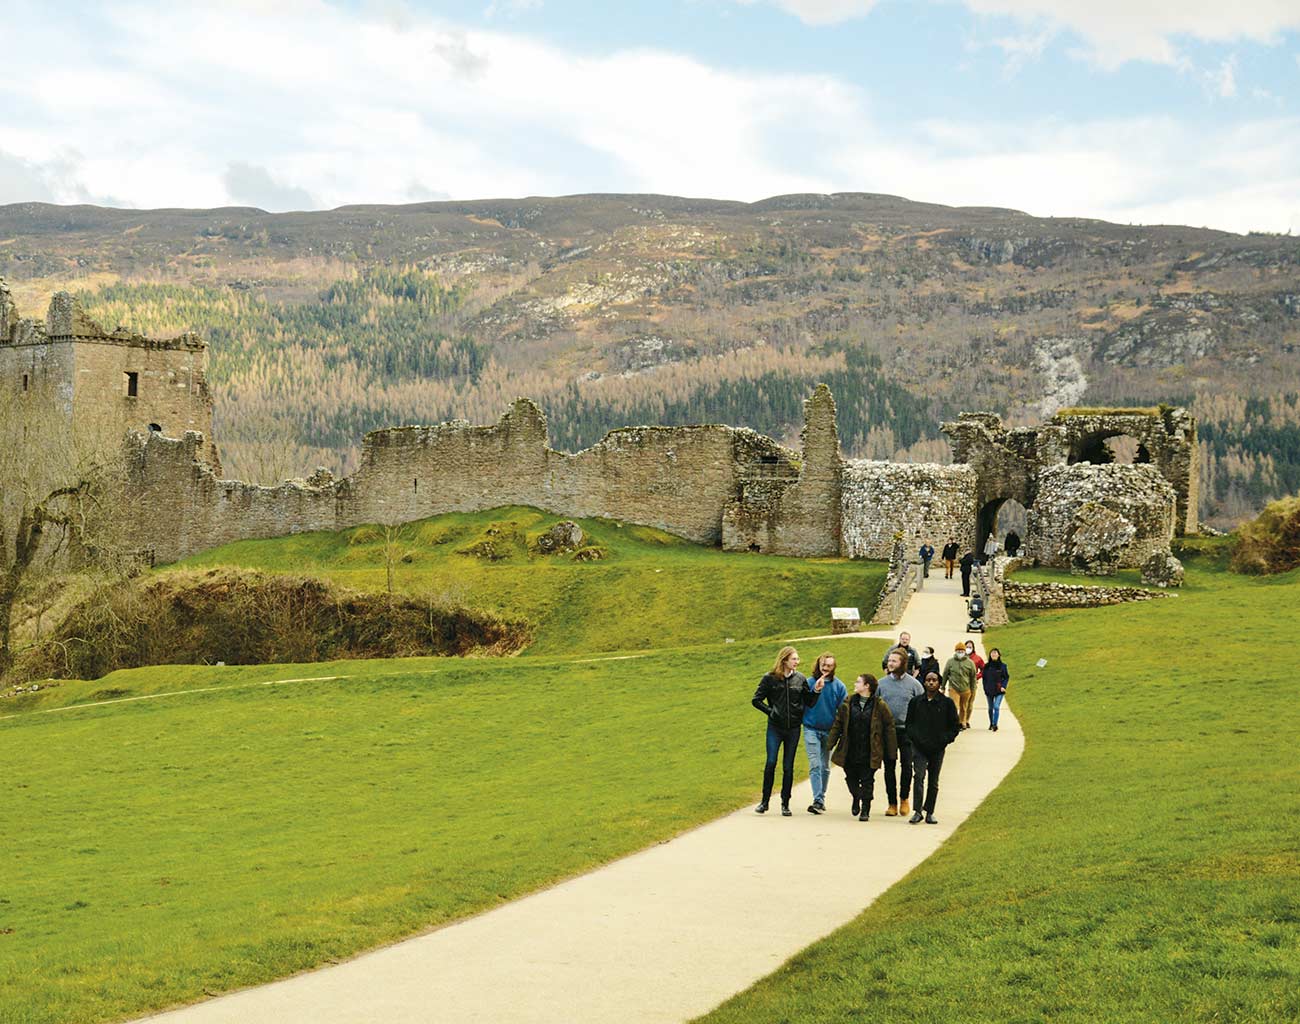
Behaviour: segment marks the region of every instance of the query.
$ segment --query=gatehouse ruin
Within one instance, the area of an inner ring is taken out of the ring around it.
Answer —
[[[123,444],[131,506],[130,541],[147,557],[164,564],[231,541],[376,523],[399,523],[451,512],[527,504],[563,516],[600,517],[656,527],[696,543],[767,554],[883,559],[952,537],[964,548],[981,549],[1005,501],[1016,500],[1028,512],[1024,554],[1041,564],[1088,572],[1140,566],[1168,548],[1174,536],[1197,531],[1197,442],[1195,420],[1182,408],[1065,410],[1040,426],[1007,428],[996,414],[970,413],[942,426],[954,453],[951,465],[845,459],[839,446],[834,397],[822,384],[807,398],[798,452],[750,429],[720,425],[625,427],[578,454],[550,448],[544,414],[534,402],[520,398],[491,426],[458,422],[379,429],[364,438],[360,468],[342,480],[321,469],[307,479],[267,487],[224,478],[212,432],[212,403],[206,380],[208,348],[195,334],[160,341],[94,323],[67,292],[56,295],[44,320],[20,319],[0,280],[0,396],[14,408],[56,412],[70,431],[101,430]],[[1136,446],[1133,464],[1114,463],[1108,441],[1123,435]],[[31,443],[11,430],[0,445]]]

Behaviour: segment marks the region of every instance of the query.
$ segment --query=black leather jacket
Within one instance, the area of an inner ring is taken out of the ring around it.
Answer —
[[[795,672],[785,680],[771,673],[764,675],[760,681],[751,702],[753,706],[764,713],[777,728],[787,730],[801,725],[805,709],[816,704],[819,697],[802,674]]]

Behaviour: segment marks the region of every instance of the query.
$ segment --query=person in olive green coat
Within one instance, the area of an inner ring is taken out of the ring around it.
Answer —
[[[893,715],[885,701],[876,697],[877,681],[874,676],[864,674],[857,677],[853,696],[841,703],[827,737],[831,763],[844,767],[847,785],[853,798],[851,813],[863,821],[868,821],[874,786],[874,775],[885,759],[897,759],[897,743]]]
[[[959,642],[955,646],[954,654],[943,668],[942,681],[957,708],[958,718],[962,729],[968,729],[971,711],[973,707],[977,675],[976,666],[969,658],[964,644]]]

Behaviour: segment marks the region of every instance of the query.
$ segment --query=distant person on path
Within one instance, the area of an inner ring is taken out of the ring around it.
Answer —
[[[972,551],[967,551],[962,557],[960,561],[960,572],[962,584],[962,597],[970,597],[970,584],[971,576],[975,562],[975,557]]]
[[[913,796],[916,808],[908,822],[915,824],[923,819],[930,824],[937,824],[934,813],[938,791],[939,776],[947,746],[953,742],[960,732],[956,708],[952,700],[939,693],[940,679],[935,673],[929,673],[925,679],[923,695],[913,698],[908,707],[909,736],[911,741],[914,771],[914,789]]]
[[[921,546],[919,553],[923,568],[923,578],[928,578],[931,564],[935,553],[933,546],[928,541]]]
[[[998,543],[994,535],[990,534],[983,548],[984,561],[990,564],[996,555],[998,548]]]
[[[853,695],[841,704],[829,734],[832,762],[844,768],[847,785],[853,798],[851,813],[861,821],[868,821],[874,789],[874,775],[885,759],[894,760],[897,756],[896,737],[893,716],[887,704],[877,697],[878,683],[874,676],[865,674],[857,676]]]
[[[814,801],[808,808],[809,813],[818,814],[825,812],[825,794],[830,768],[828,734],[847,695],[847,687],[835,674],[837,661],[828,651],[817,658],[811,678],[814,689],[818,694],[817,702],[804,713],[803,724],[805,749],[807,754]]]
[[[984,666],[983,675],[983,687],[988,702],[989,730],[997,732],[1001,706],[1009,683],[1009,670],[1002,659],[1000,649],[993,648],[988,651],[988,659]]]
[[[752,705],[768,717],[766,736],[766,759],[761,803],[756,807],[757,813],[766,813],[769,805],[778,753],[782,751],[782,816],[792,816],[789,804],[793,783],[794,760],[805,709],[816,703],[822,684],[811,686],[803,675],[796,671],[799,661],[796,649],[786,645],[780,650],[772,670],[763,676],[752,699]]]
[[[985,662],[983,658],[979,655],[972,640],[966,640],[965,645],[967,656],[975,667],[976,671],[975,677],[977,682],[981,680]]]
[[[920,659],[915,648],[911,644],[911,634],[904,630],[899,636],[897,644],[886,653],[882,660],[881,667],[883,672],[889,670],[888,660],[891,653],[895,650],[900,650],[904,652],[906,657],[906,669],[908,673],[915,675],[920,663]]]
[[[889,805],[885,816],[897,816],[900,812],[905,815],[908,811],[908,797],[912,771],[912,756],[908,739],[907,720],[909,701],[923,693],[923,688],[917,679],[907,672],[905,656],[899,647],[887,654],[888,673],[878,682],[877,695],[889,708],[893,716],[898,759],[901,763],[901,779],[896,776],[896,759],[887,757],[885,775],[886,793]],[[902,797],[901,806],[899,800],[900,793]]]
[[[1020,536],[1013,530],[1007,533],[1005,539],[1005,552],[1010,557],[1016,557],[1022,542]]]
[[[976,682],[976,670],[974,664],[968,658],[965,645],[959,641],[955,646],[954,654],[944,666],[941,681],[958,710],[958,719],[961,729],[969,728],[968,720],[973,701]]]
[[[940,663],[937,658],[932,647],[925,647],[922,652],[923,656],[915,676],[919,680],[925,679],[925,675],[932,671],[941,676],[942,672]]]
[[[957,543],[954,538],[950,538],[941,551],[941,556],[945,565],[945,579],[951,579],[954,573],[959,552],[959,548]]]

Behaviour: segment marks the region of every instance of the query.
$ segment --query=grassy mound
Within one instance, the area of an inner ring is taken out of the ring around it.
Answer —
[[[29,677],[96,679],[114,670],[162,664],[266,664],[319,661],[342,658],[384,658],[432,655],[505,654],[516,652],[532,638],[528,623],[426,597],[355,592],[314,577],[270,575],[254,571],[225,568],[165,574],[122,582],[96,590],[74,607],[46,644],[37,649],[22,668]]]
[[[1291,496],[1270,503],[1258,517],[1238,528],[1238,542],[1232,556],[1232,567],[1235,571],[1250,574],[1267,574],[1287,572],[1300,566],[1300,496]]]
[[[1288,1022],[1300,1019],[1300,757],[1300,713],[1289,663],[1276,655],[1300,629],[1300,571],[1259,581],[1226,572],[1222,543],[1197,542],[1180,551],[1188,577],[1179,599],[1098,609],[1040,612],[989,635],[984,643],[1001,647],[1013,673],[1009,696],[1027,734],[1022,762],[940,851],[853,922],[703,1019],[710,1024],[762,1021],[908,1020],[923,1024],[975,1021],[1143,1024],[1155,1021]],[[868,851],[863,865],[845,865],[846,899],[853,871],[871,871]]]
[[[529,508],[508,507],[480,513],[450,514],[404,526],[394,534],[376,526],[236,543],[198,555],[180,564],[182,568],[234,566],[271,572],[310,573],[359,590],[385,590],[390,568],[395,588],[530,621],[538,627],[528,655],[644,650],[685,645],[828,631],[831,606],[859,606],[867,616],[874,607],[885,572],[884,563],[787,558],[729,552],[702,547],[652,528],[596,519],[575,519],[586,536],[579,551],[546,554],[537,550],[538,538],[563,518]]]

